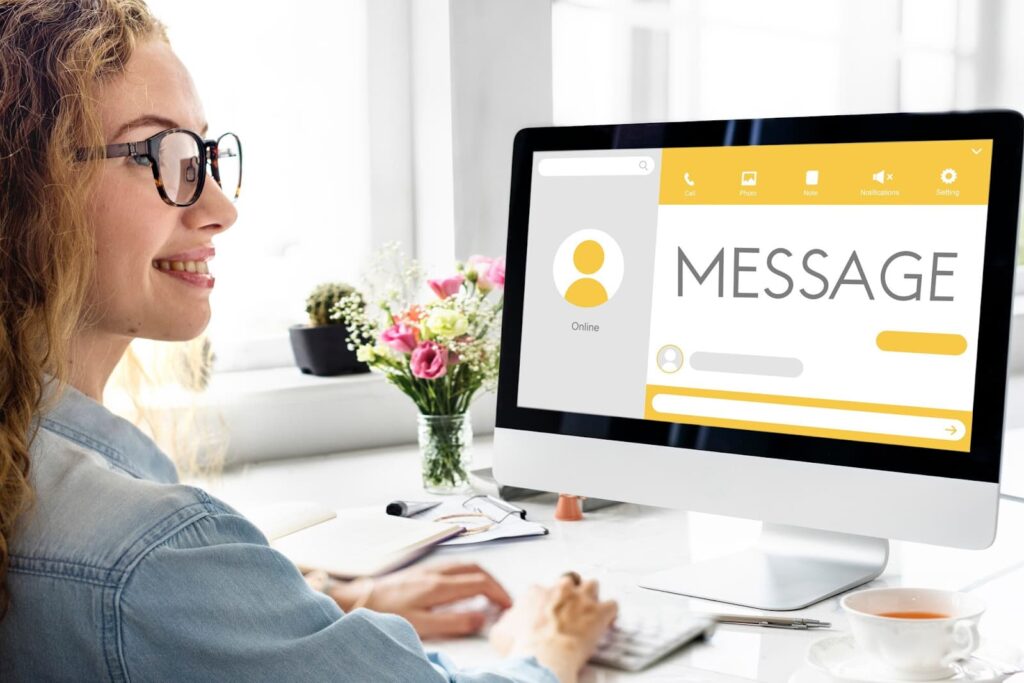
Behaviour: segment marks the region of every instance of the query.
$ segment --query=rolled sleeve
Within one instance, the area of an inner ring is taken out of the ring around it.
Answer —
[[[241,516],[226,513],[205,515],[156,543],[139,560],[120,591],[117,612],[117,646],[121,670],[112,677],[135,681],[197,680],[410,681],[454,681],[470,683],[513,681],[557,683],[552,673],[532,659],[505,660],[486,670],[459,671],[448,658],[436,653],[427,654],[412,626],[402,618],[361,609],[345,615],[329,597],[311,590],[297,569],[282,555],[269,547],[261,533]]]
[[[512,658],[501,661],[484,669],[458,670],[450,659],[441,653],[437,652],[428,653],[428,659],[442,670],[450,681],[457,683],[492,683],[525,681],[541,683],[559,683],[557,677],[548,669],[539,664],[535,658]]]

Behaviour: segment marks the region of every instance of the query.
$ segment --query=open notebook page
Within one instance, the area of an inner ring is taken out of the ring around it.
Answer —
[[[439,543],[460,533],[462,526],[386,515],[382,507],[339,510],[334,518],[272,541],[272,546],[284,554],[302,569],[321,569],[339,578],[379,575],[410,563],[430,550]]]

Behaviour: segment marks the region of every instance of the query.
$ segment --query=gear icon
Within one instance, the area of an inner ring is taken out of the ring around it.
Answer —
[[[947,168],[941,172],[940,177],[941,181],[945,184],[949,185],[955,182],[957,178],[957,172],[952,168]]]

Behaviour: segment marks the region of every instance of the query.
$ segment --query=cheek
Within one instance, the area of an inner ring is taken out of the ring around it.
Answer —
[[[110,160],[110,165],[101,176],[94,193],[94,198],[89,210],[98,262],[96,266],[102,266],[101,270],[129,266],[140,258],[154,254],[161,244],[173,232],[175,215],[168,213],[144,175],[138,172],[146,169],[131,169],[116,160]]]
[[[102,319],[101,325],[125,333],[138,334],[152,314],[158,284],[152,261],[173,233],[178,218],[166,210],[151,186],[147,187],[142,178],[134,178],[122,168],[105,170],[95,191],[88,211],[94,239],[95,265],[94,285],[89,295],[90,302]]]
[[[150,288],[152,260],[164,243],[163,234],[170,234],[174,226],[162,227],[156,216],[148,218],[136,211],[127,212],[108,205],[108,209],[97,211],[93,227],[97,287],[105,290],[120,289],[129,295],[132,291],[141,293]]]

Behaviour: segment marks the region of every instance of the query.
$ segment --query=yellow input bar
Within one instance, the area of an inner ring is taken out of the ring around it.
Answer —
[[[953,451],[970,452],[972,411],[836,400],[832,399],[765,394],[649,384],[646,389],[644,418],[648,419],[689,424],[900,445],[917,446]]]
[[[876,344],[881,351],[927,354],[948,355],[961,355],[967,350],[967,340],[958,334],[896,331],[882,331],[877,335]]]

